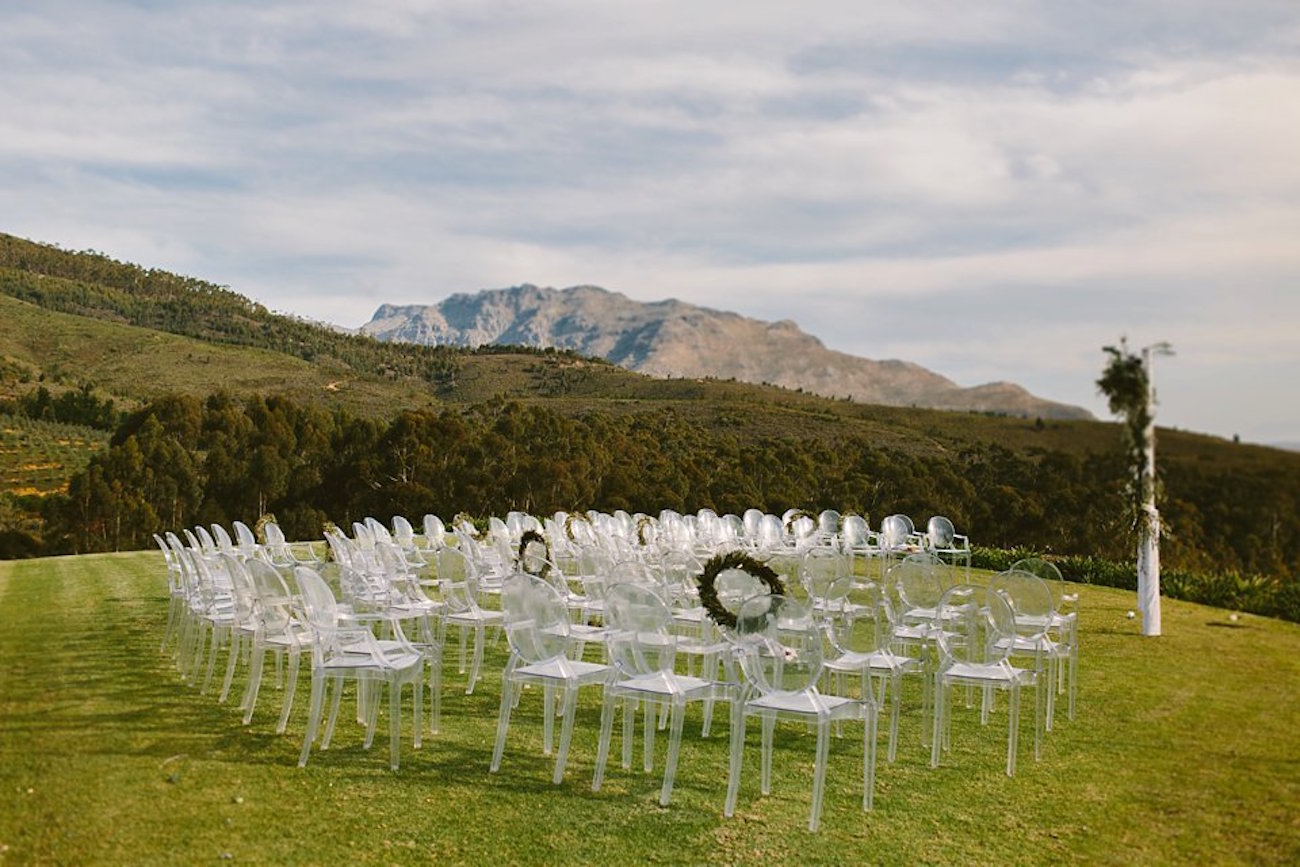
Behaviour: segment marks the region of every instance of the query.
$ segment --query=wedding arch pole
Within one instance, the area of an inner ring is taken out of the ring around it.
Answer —
[[[1148,345],[1140,350],[1140,356],[1129,352],[1126,341],[1122,339],[1119,347],[1104,347],[1111,359],[1097,384],[1100,391],[1108,398],[1111,412],[1123,417],[1124,438],[1133,475],[1129,500],[1137,536],[1137,591],[1142,633],[1148,636],[1161,636],[1160,577],[1159,543],[1161,528],[1157,499],[1158,491],[1155,454],[1155,407],[1157,402],[1152,373],[1152,360],[1155,355],[1173,355],[1171,347],[1165,342]]]

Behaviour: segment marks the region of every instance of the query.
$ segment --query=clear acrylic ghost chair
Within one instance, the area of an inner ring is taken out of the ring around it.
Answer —
[[[245,559],[262,556],[261,547],[257,541],[254,533],[248,525],[241,521],[234,520],[232,526],[237,553]]]
[[[921,538],[915,533],[914,525],[909,515],[895,514],[886,517],[882,520],[878,538],[881,550],[887,564],[922,550]]]
[[[422,522],[422,546],[426,552],[435,552],[446,546],[446,537],[447,531],[444,523],[440,517],[432,513],[424,515]]]
[[[887,762],[896,760],[904,675],[924,676],[921,658],[898,652],[895,641],[896,620],[888,595],[874,582],[853,587],[852,603],[843,616],[825,622],[829,651],[824,663],[831,685],[830,692],[839,695],[849,694],[847,678],[857,677],[859,695],[873,699],[877,710],[884,708],[891,695]]]
[[[217,558],[218,565],[230,583],[232,600],[234,604],[234,617],[229,629],[230,644],[226,669],[217,702],[224,704],[229,696],[238,662],[247,655],[247,647],[251,644],[257,629],[256,593],[252,579],[241,560],[233,551],[223,551]]]
[[[799,580],[811,600],[814,612],[823,618],[830,619],[842,617],[850,604],[849,595],[854,583],[854,577],[850,571],[850,560],[835,547],[821,546],[807,549],[800,558],[798,573]]]
[[[841,521],[840,538],[840,547],[848,558],[850,571],[868,578],[872,577],[872,563],[881,553],[875,535],[870,529],[865,517],[855,514],[844,515]],[[859,568],[858,563],[860,559],[863,565]]]
[[[931,767],[938,767],[942,751],[951,747],[951,687],[963,685],[986,690],[1006,690],[1009,696],[1008,737],[1006,772],[1011,777],[1015,772],[1019,736],[1020,692],[1027,687],[1037,689],[1038,680],[1034,670],[1014,667],[1010,662],[1011,646],[1017,634],[1013,609],[1004,593],[961,583],[947,590],[941,598],[939,607],[944,613],[943,628],[935,631],[940,657],[935,671]],[[1041,719],[1038,700],[1035,694],[1034,756],[1037,761],[1041,754]],[[981,724],[988,723],[992,702],[986,697],[980,709]]]
[[[287,541],[282,529],[276,522],[267,522],[262,526],[265,542],[263,549],[269,561],[278,568],[291,569],[300,565],[318,569],[323,563],[309,543],[294,544]]]
[[[839,544],[843,518],[837,510],[828,509],[820,512],[817,518],[817,544],[835,547]]]
[[[221,525],[214,522],[211,526],[212,535],[216,545],[217,553],[235,553],[235,544],[229,532]]]
[[[336,722],[345,680],[356,680],[359,708],[365,708],[365,749],[371,746],[377,725],[378,687],[387,685],[389,691],[390,767],[395,771],[399,766],[402,687],[409,684],[414,692],[414,748],[421,747],[424,655],[407,641],[398,628],[389,639],[381,641],[366,627],[351,624],[342,616],[332,591],[318,573],[305,567],[297,567],[294,571],[306,619],[312,631],[312,681],[309,716],[299,761],[299,767],[305,766],[320,728],[328,686],[334,684],[334,692],[330,713],[321,738],[320,750],[328,750]]]
[[[477,577],[473,565],[458,548],[445,547],[438,552],[438,581],[445,606],[444,624],[457,627],[459,631],[459,647],[458,668],[459,674],[465,674],[469,635],[473,634],[473,648],[465,694],[472,694],[480,675],[486,638],[486,630],[489,626],[499,630],[504,617],[500,610],[485,608],[480,604],[481,598]]]
[[[927,523],[927,531],[924,538],[926,550],[951,564],[954,568],[959,564],[964,566],[964,580],[969,581],[970,573],[971,552],[968,536],[956,533],[952,520],[943,516],[932,516]]]
[[[739,790],[747,717],[759,716],[762,724],[761,792],[770,795],[774,727],[778,720],[792,720],[816,727],[816,739],[810,831],[818,830],[827,770],[831,723],[843,720],[864,721],[863,770],[863,810],[872,808],[875,770],[876,704],[818,692],[817,685],[823,666],[823,634],[810,607],[791,597],[761,594],[743,601],[737,613],[737,622],[733,633],[739,662],[746,682],[746,692],[733,711],[729,783],[724,815],[733,816]]]
[[[1074,720],[1077,687],[1078,641],[1078,594],[1069,590],[1058,567],[1052,562],[1036,557],[1019,560],[1011,565],[1010,569],[1030,572],[1044,580],[1052,593],[1053,611],[1047,633],[1063,650],[1066,657],[1066,664],[1059,667],[1055,691],[1067,693],[1067,710],[1069,719]],[[1049,714],[1048,725],[1050,730],[1051,718]]]
[[[167,572],[169,605],[167,622],[159,651],[164,651],[170,642],[177,639],[186,608],[186,595],[184,574],[179,560],[166,539],[154,532],[153,537],[163,554]]]
[[[735,686],[674,672],[677,641],[668,607],[651,587],[632,583],[616,583],[608,589],[605,599],[605,614],[608,632],[606,646],[616,677],[605,685],[600,738],[592,789],[598,791],[602,783],[610,745],[615,705],[622,699],[624,717],[622,767],[630,768],[636,709],[639,702],[645,702],[643,764],[646,772],[652,771],[655,733],[655,707],[666,705],[670,713],[669,739],[659,803],[665,806],[669,803],[677,766],[686,704],[691,701],[703,701],[711,705],[716,700],[732,701]]]
[[[907,556],[888,570],[885,583],[897,606],[896,611],[898,624],[895,639],[910,646],[923,649],[928,647],[939,611],[939,600],[949,585],[947,568],[937,557],[928,553],[920,553]]]
[[[519,573],[504,581],[501,597],[510,655],[502,677],[502,690],[496,739],[490,767],[491,772],[498,772],[503,755],[510,719],[521,690],[527,684],[542,686],[544,717],[543,742],[544,755],[552,752],[554,719],[557,697],[561,708],[562,727],[552,780],[556,785],[562,781],[572,735],[578,693],[582,686],[603,684],[609,676],[609,667],[603,664],[570,659],[567,655],[569,640],[569,619],[567,605],[553,585],[540,577]]]
[[[1069,661],[1069,648],[1050,637],[1055,609],[1052,593],[1047,582],[1033,573],[1023,570],[1011,569],[993,576],[988,584],[989,592],[1001,592],[1012,606],[1016,630],[1014,636],[1006,640],[1010,647],[1009,658],[1027,658],[1031,660],[1039,682],[1045,687],[1035,691],[1036,697],[1045,697],[1045,715],[1044,730],[1052,730],[1059,672]]]
[[[288,658],[287,678],[282,681],[283,694],[281,710],[276,729],[277,734],[284,733],[293,706],[302,652],[310,649],[313,638],[312,630],[295,613],[301,606],[278,569],[261,560],[252,560],[245,563],[256,592],[256,626],[251,645],[248,683],[240,706],[244,711],[243,724],[251,724],[261,685],[266,654],[275,654],[278,672],[283,658]]]
[[[400,548],[404,556],[411,565],[422,569],[428,566],[428,561],[425,556],[425,552],[417,542],[414,530],[408,519],[401,515],[394,515],[391,521],[392,525],[391,539]]]

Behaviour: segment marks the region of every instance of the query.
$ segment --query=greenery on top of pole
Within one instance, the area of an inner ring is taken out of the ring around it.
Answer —
[[[1128,497],[1132,520],[1140,530],[1146,525],[1140,519],[1144,505],[1154,494],[1153,481],[1147,473],[1148,459],[1147,450],[1150,446],[1145,433],[1153,418],[1152,413],[1149,374],[1141,356],[1129,351],[1125,337],[1121,339],[1119,347],[1107,346],[1103,348],[1110,357],[1101,377],[1096,382],[1099,392],[1107,398],[1110,412],[1123,418],[1122,431],[1124,445],[1134,480],[1128,487]]]

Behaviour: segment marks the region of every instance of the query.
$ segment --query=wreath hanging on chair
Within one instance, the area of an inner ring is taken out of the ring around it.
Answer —
[[[590,519],[587,515],[578,513],[571,513],[566,517],[565,524],[565,532],[567,539],[571,542],[578,542],[575,530],[575,526],[580,523],[586,524],[589,530],[593,527]]]
[[[518,550],[518,562],[521,570],[530,574],[546,579],[551,569],[552,553],[549,541],[538,531],[529,529],[522,534]],[[531,543],[540,543],[544,546],[545,555],[540,567],[536,572],[530,567],[536,565],[531,562],[527,552]]]
[[[700,601],[709,617],[720,626],[733,630],[737,623],[737,616],[722,604],[716,585],[717,578],[724,572],[739,571],[753,578],[773,595],[785,595],[785,589],[780,577],[772,568],[742,551],[734,551],[716,555],[704,564],[703,572],[697,577]]]
[[[638,543],[644,547],[650,545],[657,534],[657,522],[648,516],[643,515],[638,518],[636,526]]]

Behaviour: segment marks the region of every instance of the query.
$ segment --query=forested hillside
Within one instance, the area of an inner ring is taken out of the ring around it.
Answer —
[[[66,483],[0,494],[0,556],[145,547],[156,530],[274,513],[293,536],[319,538],[324,520],[346,525],[362,516],[485,514],[623,508],[630,511],[831,508],[865,514],[873,525],[889,513],[946,514],[979,545],[1128,560],[1134,546],[1124,508],[1125,470],[1116,424],[1036,420],[853,404],[775,388],[707,380],[655,380],[572,354],[496,347],[474,352],[380,343],[267,312],[228,290],[211,284],[0,236],[0,368],[0,414],[112,429],[111,446],[85,436],[81,461],[63,455]],[[1293,585],[1300,556],[1300,454],[1161,429],[1165,566]]]

